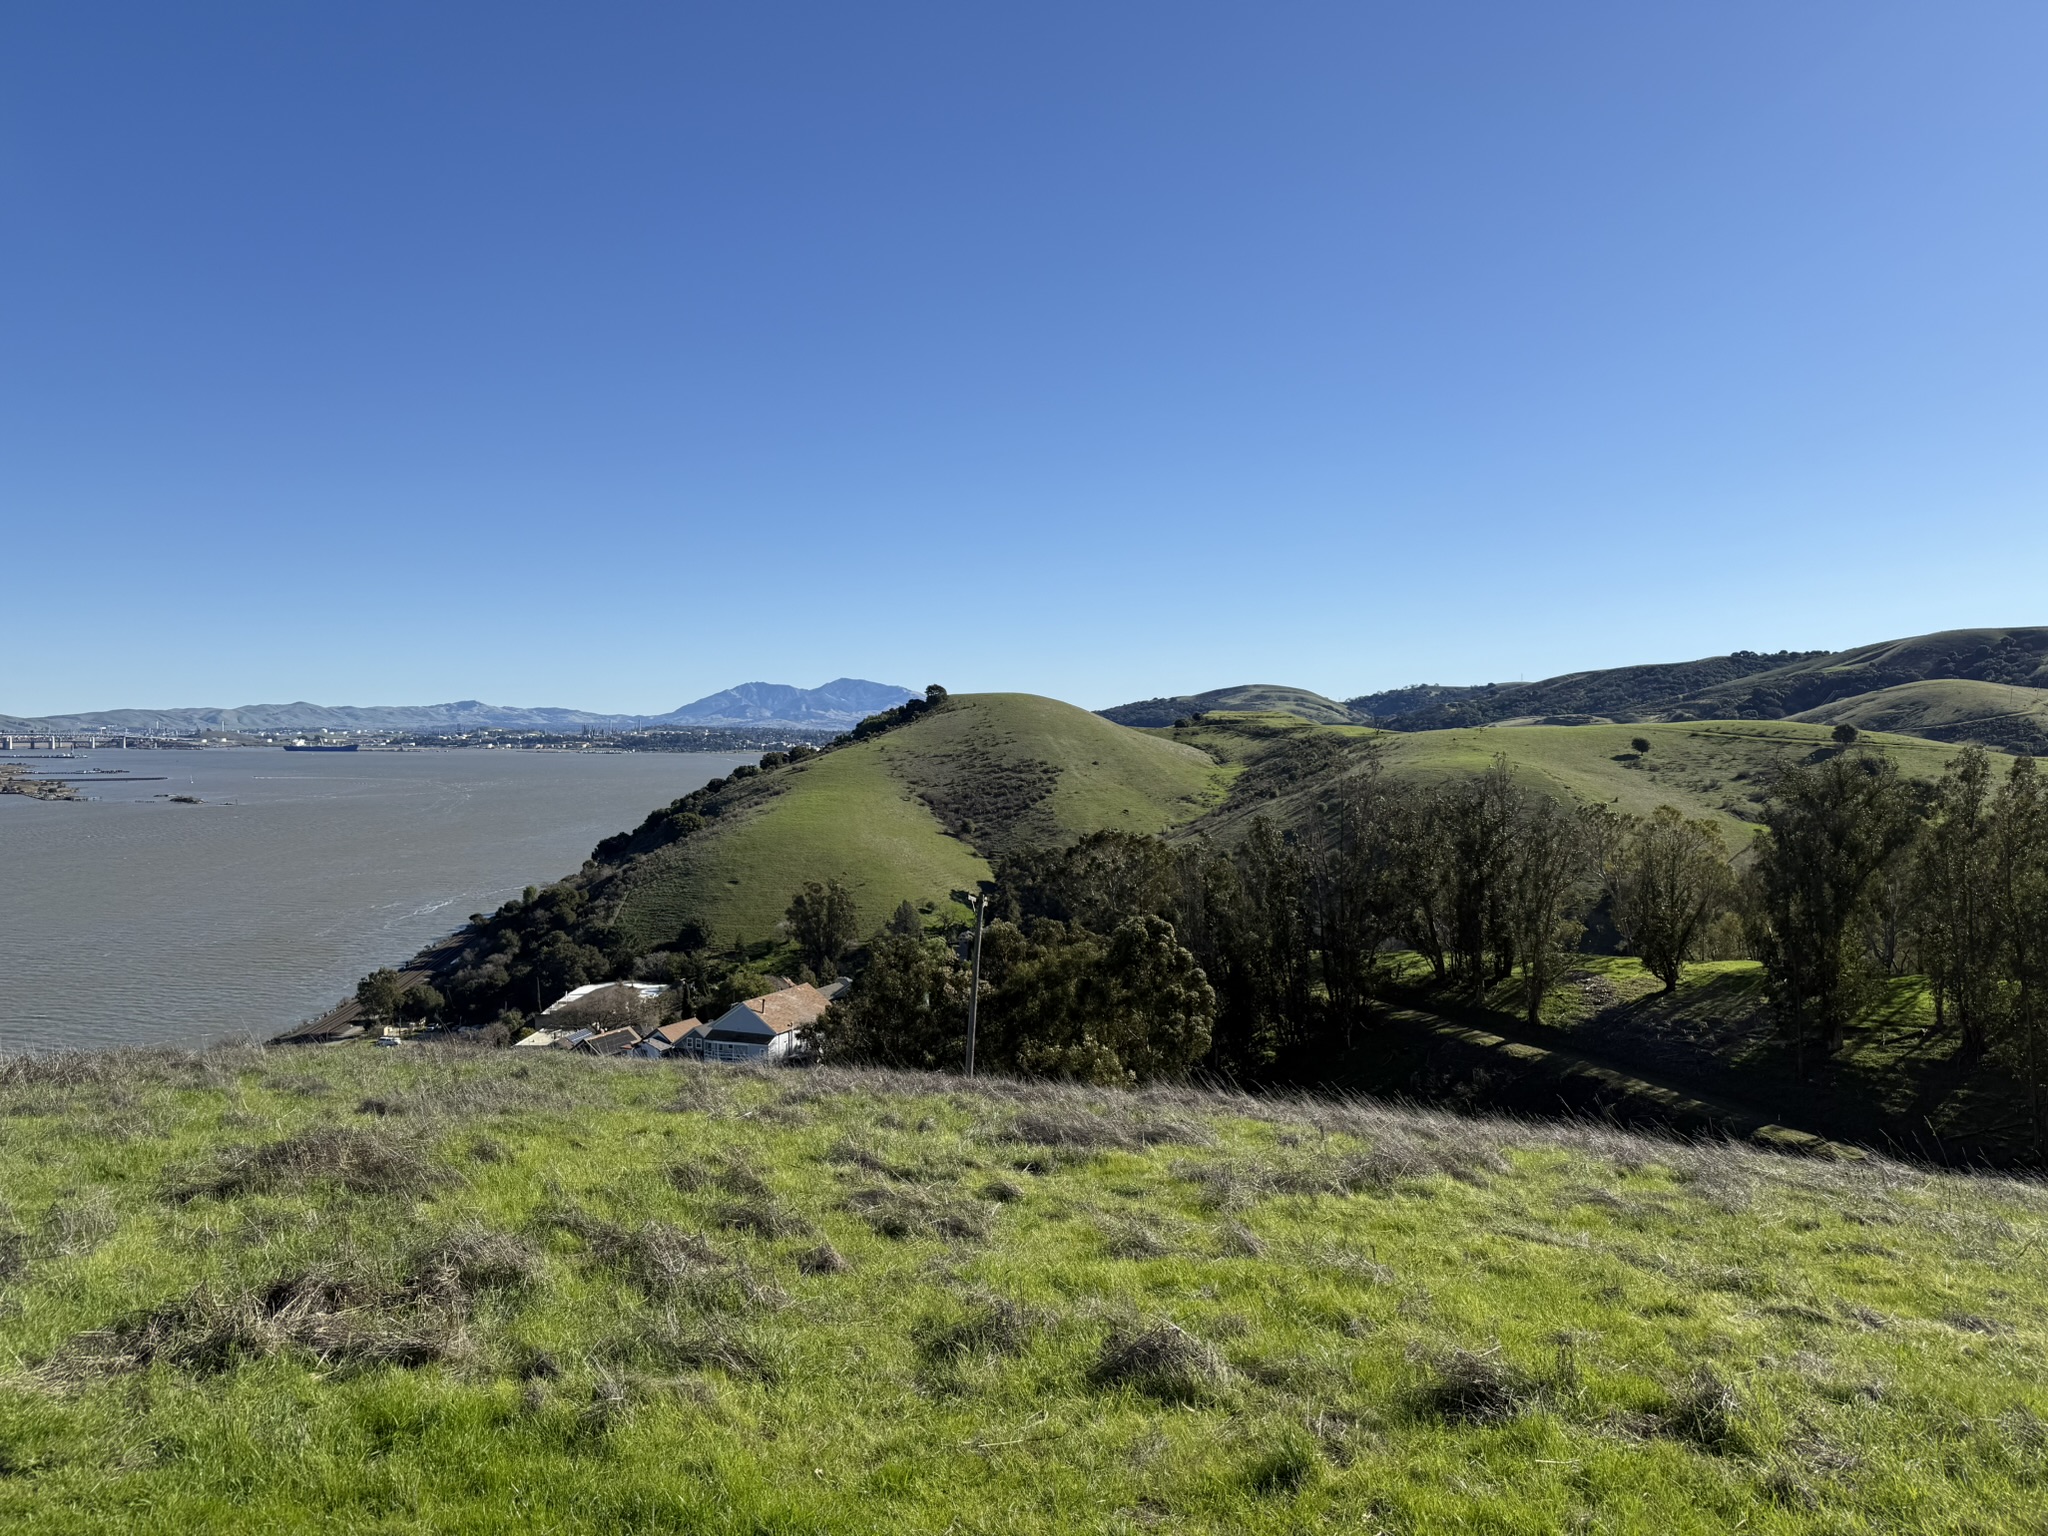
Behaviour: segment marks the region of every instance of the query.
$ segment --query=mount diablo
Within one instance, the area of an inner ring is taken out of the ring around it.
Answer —
[[[408,731],[426,733],[456,733],[484,729],[557,731],[736,726],[839,730],[921,694],[907,688],[842,677],[813,690],[762,682],[748,682],[659,715],[604,714],[563,708],[502,706],[471,700],[420,706],[325,706],[304,702],[219,708],[126,709],[31,718],[0,715],[0,730],[28,733],[100,729],[137,732]]]

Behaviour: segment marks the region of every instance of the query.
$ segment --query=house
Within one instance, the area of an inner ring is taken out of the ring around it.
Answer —
[[[614,987],[628,989],[644,1000],[652,1000],[665,994],[669,990],[665,985],[640,982],[605,982],[576,987],[543,1010],[540,1016],[546,1017]]]
[[[682,1048],[686,1038],[700,1035],[710,1027],[693,1017],[662,1026],[644,1035],[636,1049],[636,1053],[654,1060]]]
[[[785,1061],[809,1054],[801,1034],[825,1012],[830,1002],[814,985],[798,984],[739,1003],[698,1032],[685,1035],[679,1045],[684,1053],[701,1059],[724,1061]]]
[[[602,1056],[623,1055],[631,1052],[639,1042],[638,1034],[630,1028],[620,1028],[590,1035],[578,1042],[573,1048],[589,1054]]]
[[[537,1029],[513,1043],[517,1048],[547,1048],[556,1045],[562,1037],[560,1032],[544,1029]]]

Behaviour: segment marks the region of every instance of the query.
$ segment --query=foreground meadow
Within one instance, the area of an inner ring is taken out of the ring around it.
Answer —
[[[349,1047],[317,1052],[118,1053],[9,1063],[0,1073],[0,1525],[10,1531],[1615,1531],[2039,1532],[2048,1497],[2048,1196],[2036,1184],[1654,1139],[1595,1127],[1462,1118],[1360,1102],[1097,1090],[852,1072],[782,1072]]]

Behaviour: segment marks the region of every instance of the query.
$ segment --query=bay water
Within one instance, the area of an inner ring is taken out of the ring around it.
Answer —
[[[575,872],[597,841],[758,754],[611,753],[465,749],[325,754],[252,748],[79,752],[70,758],[9,754],[37,776],[83,776],[84,802],[46,802],[0,795],[0,1052],[153,1043],[192,1045],[223,1037],[267,1036],[327,1010],[374,967],[400,964],[422,947],[522,890]]]

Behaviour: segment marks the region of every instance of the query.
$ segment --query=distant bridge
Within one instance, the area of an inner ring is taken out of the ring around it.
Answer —
[[[126,731],[99,729],[87,731],[11,731],[0,727],[0,751],[8,752],[127,748],[151,749],[167,742],[190,740],[191,736],[165,731]]]

